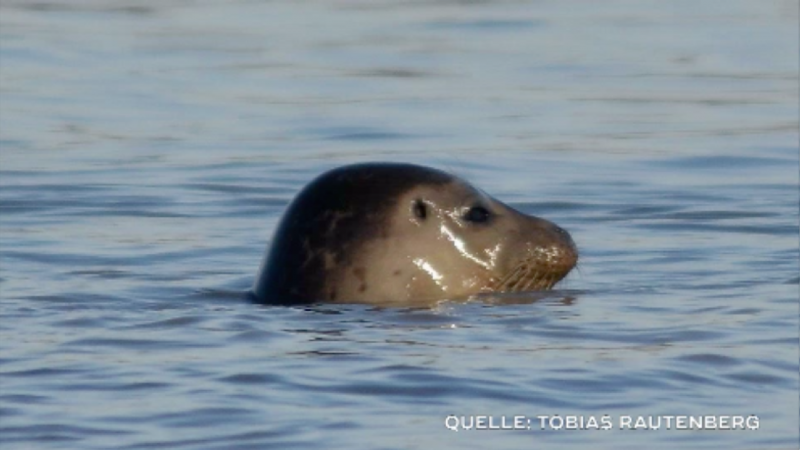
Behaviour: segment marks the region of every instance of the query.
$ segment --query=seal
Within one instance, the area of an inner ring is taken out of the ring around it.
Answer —
[[[322,301],[364,303],[379,305],[402,305],[442,299],[454,299],[487,292],[514,292],[549,289],[569,273],[578,261],[578,251],[568,232],[549,221],[524,214],[489,196],[458,177],[436,169],[404,163],[364,163],[336,168],[321,175],[305,187],[290,204],[274,235],[271,248],[266,252],[253,288],[254,299],[264,303],[295,304]]]

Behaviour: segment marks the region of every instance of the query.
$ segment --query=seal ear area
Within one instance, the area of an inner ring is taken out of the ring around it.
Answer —
[[[420,198],[415,198],[411,203],[410,209],[411,221],[418,225],[422,225],[425,221],[426,223],[429,213],[429,206],[424,200]]]

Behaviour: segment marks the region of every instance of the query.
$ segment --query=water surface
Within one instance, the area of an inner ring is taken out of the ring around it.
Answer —
[[[109,2],[90,1],[6,2],[0,8],[0,314],[0,442],[3,448],[545,448],[664,448],[794,449],[798,444],[798,19],[796,2],[563,2],[549,1],[493,2]],[[245,296],[284,207],[304,184],[326,168],[366,160],[409,161],[449,170],[520,210],[555,221],[570,231],[581,249],[581,265],[553,292],[447,301],[427,309],[332,305],[289,308],[254,305]],[[620,416],[757,416],[758,430],[619,430]],[[447,416],[532,417],[531,430],[447,430]],[[536,415],[613,417],[612,430],[541,430]]]

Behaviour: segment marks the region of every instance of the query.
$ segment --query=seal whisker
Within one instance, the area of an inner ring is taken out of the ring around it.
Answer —
[[[536,285],[536,290],[544,290],[548,289],[549,283],[550,274],[546,272],[545,272],[543,273],[542,273]]]
[[[511,292],[519,292],[524,290],[531,280],[535,278],[535,268],[528,265],[529,264],[522,263],[516,267],[516,268],[512,273],[513,277],[509,281],[506,287],[506,291]]]
[[[536,269],[531,267],[526,266],[526,270],[525,270],[523,275],[518,282],[515,287],[515,292],[522,292],[528,289],[529,284],[530,285],[531,281],[535,281],[536,277]]]
[[[516,276],[509,280],[509,283],[505,286],[504,291],[511,292],[515,292],[517,284],[519,283],[521,279],[520,276]]]
[[[533,275],[529,277],[529,278],[522,289],[519,290],[521,291],[526,291],[530,290],[532,285],[536,284],[536,273],[533,274]]]
[[[540,290],[546,288],[546,275],[540,273],[539,275],[538,273],[535,282],[530,286],[530,290]]]
[[[542,274],[539,270],[531,271],[529,278],[525,286],[522,290],[527,291],[534,290],[532,289],[537,289],[542,278]]]
[[[519,265],[512,271],[502,279],[500,281],[497,286],[499,290],[513,291],[513,286],[515,282],[519,280],[520,274],[524,272],[525,268],[524,265]]]

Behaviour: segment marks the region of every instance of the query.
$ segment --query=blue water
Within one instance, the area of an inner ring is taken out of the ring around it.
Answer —
[[[16,1],[0,5],[0,448],[7,449],[453,448],[790,449],[798,448],[798,302],[800,279],[798,231],[798,17],[796,1],[606,2],[186,2]],[[246,295],[283,209],[302,186],[326,168],[367,160],[409,161],[449,170],[522,211],[552,220],[570,231],[581,251],[581,265],[553,292],[487,296],[420,309],[338,305],[271,307],[251,303]],[[618,426],[623,417],[744,417],[750,426],[734,430],[665,429],[633,430]],[[529,430],[452,430],[444,425],[454,418],[531,419]],[[539,427],[544,416],[612,419],[610,430]]]

